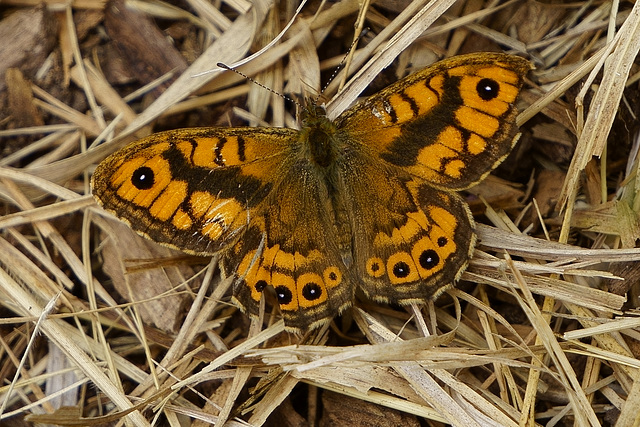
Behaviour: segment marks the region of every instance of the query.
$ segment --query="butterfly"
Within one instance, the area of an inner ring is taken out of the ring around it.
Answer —
[[[92,178],[93,193],[98,203],[131,226],[137,233],[164,245],[197,255],[219,255],[222,275],[233,276],[233,301],[244,311],[256,316],[264,291],[273,287],[287,330],[301,332],[324,325],[352,304],[357,287],[375,301],[405,305],[436,297],[460,278],[475,247],[474,221],[469,208],[458,192],[478,183],[506,157],[517,140],[515,103],[531,65],[524,58],[498,53],[476,53],[443,60],[401,80],[347,110],[331,122],[322,107],[311,103],[301,113],[301,128],[191,128],[156,133],[133,143],[100,162]]]

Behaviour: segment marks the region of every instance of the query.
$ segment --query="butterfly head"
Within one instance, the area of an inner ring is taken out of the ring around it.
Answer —
[[[328,121],[325,108],[310,100],[308,100],[302,108],[300,114],[300,120],[303,128],[308,127],[312,127],[317,126],[318,123]]]

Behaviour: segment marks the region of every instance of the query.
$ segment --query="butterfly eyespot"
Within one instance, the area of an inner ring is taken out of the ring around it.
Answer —
[[[371,276],[375,278],[381,277],[385,274],[384,263],[383,259],[376,257],[374,257],[367,260],[366,269],[367,273]]]
[[[439,237],[437,241],[437,243],[439,247],[443,247],[447,245],[448,241],[449,240],[445,237]]]
[[[399,251],[390,255],[386,262],[386,269],[390,282],[395,285],[413,282],[420,280],[419,268],[411,254],[403,251]]]
[[[476,89],[478,96],[485,101],[489,101],[496,98],[499,94],[500,86],[498,82],[492,79],[487,78],[483,78],[477,83]]]
[[[293,298],[293,295],[290,289],[283,285],[275,287],[277,298],[280,305],[285,305],[290,304]]]
[[[259,292],[263,292],[264,290],[268,285],[268,283],[264,280],[258,280],[254,286],[254,288]]]
[[[424,269],[429,270],[437,266],[440,262],[440,258],[435,250],[426,250],[421,253],[419,260],[420,264]]]
[[[342,281],[342,274],[339,268],[335,267],[328,267],[324,272],[323,276],[325,284],[329,287],[334,287],[339,285]]]
[[[135,170],[132,175],[131,180],[132,184],[139,190],[148,190],[152,188],[154,184],[155,180],[154,173],[152,169],[148,167],[144,166]]]
[[[322,288],[319,284],[311,282],[304,285],[302,291],[302,295],[305,299],[309,301],[313,301],[318,299],[322,297],[323,293]]]
[[[406,263],[402,261],[396,263],[393,267],[392,271],[394,276],[398,278],[405,278],[409,275],[411,271],[410,266]]]

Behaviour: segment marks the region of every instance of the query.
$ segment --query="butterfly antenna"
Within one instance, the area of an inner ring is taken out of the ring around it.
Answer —
[[[265,89],[274,94],[288,101],[293,103],[302,109],[303,107],[301,104],[295,100],[285,95],[280,93],[269,87],[257,81],[251,77],[243,73],[238,70],[227,65],[223,63],[217,63],[216,65],[221,68],[226,70],[231,71],[241,76],[250,82],[260,87]]]
[[[319,95],[316,97],[315,101],[316,105],[320,97],[326,90],[330,84],[335,78],[340,71],[344,68],[346,62],[349,57],[350,53],[354,50],[361,38],[369,32],[369,28],[367,27],[362,30],[362,32],[355,39],[350,46],[347,52],[344,56],[340,62],[336,67],[323,87]]]

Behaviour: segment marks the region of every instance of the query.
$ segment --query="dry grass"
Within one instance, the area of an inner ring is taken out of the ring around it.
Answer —
[[[127,2],[155,18],[178,43],[189,67],[146,81],[119,77],[104,57],[119,34],[104,36],[103,20],[109,5],[99,0],[64,2],[49,0],[45,4],[57,26],[51,56],[32,73],[17,65],[32,83],[8,72],[12,85],[0,87],[4,108],[0,117],[0,192],[5,214],[0,220],[0,301],[2,308],[0,352],[2,419],[9,423],[167,425],[311,425],[418,425],[611,425],[628,426],[640,424],[640,318],[636,316],[639,263],[638,140],[640,4],[597,2],[558,3],[453,1],[410,2],[401,13],[355,1],[305,5],[283,38],[275,39],[294,11],[283,4],[278,14],[269,14],[270,2],[227,2],[219,11],[205,1],[190,1],[190,10],[161,3]],[[372,27],[349,57],[348,74],[340,73],[325,90],[331,117],[346,109],[381,72],[389,81],[442,57],[470,51],[501,50],[529,57],[535,65],[522,96],[521,142],[507,165],[474,190],[471,206],[479,221],[480,244],[460,286],[435,302],[403,309],[362,301],[330,327],[303,338],[287,334],[276,312],[251,322],[228,302],[228,283],[220,280],[213,261],[189,258],[143,240],[98,208],[89,194],[89,176],[96,163],[125,144],[158,128],[246,123],[295,126],[295,118],[285,100],[233,73],[219,71],[215,65],[222,61],[281,93],[316,91],[344,56],[352,38],[354,24]],[[6,0],[3,12],[33,12],[38,1]],[[9,102],[15,98],[29,101],[20,109]],[[43,120],[23,121],[29,111]],[[400,411],[381,410],[368,402]],[[242,60],[258,50],[253,61]]]

